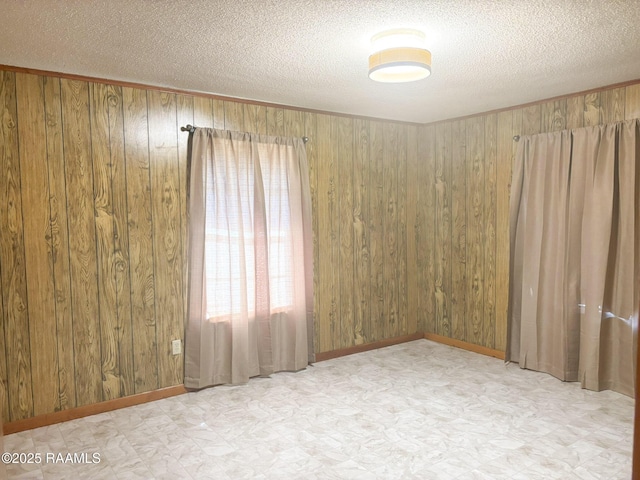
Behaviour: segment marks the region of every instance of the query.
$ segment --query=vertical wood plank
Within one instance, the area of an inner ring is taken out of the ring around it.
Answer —
[[[243,131],[244,119],[244,113],[243,104],[237,102],[227,101],[224,105],[225,125],[225,129],[235,131]]]
[[[384,282],[385,288],[384,303],[385,319],[384,338],[392,338],[398,336],[398,211],[398,156],[397,133],[398,125],[393,123],[384,123],[383,196],[386,206],[384,214]]]
[[[451,144],[452,126],[450,122],[436,124],[435,133],[436,154],[435,161],[435,188],[436,192],[435,225],[436,236],[435,241],[434,275],[435,295],[436,332],[440,335],[450,336],[452,332],[450,318],[451,266],[451,207],[450,203],[451,185]]]
[[[614,89],[603,90],[600,95],[600,124],[605,124],[612,123],[624,120],[625,116],[625,88],[618,88]]]
[[[498,113],[497,121],[496,194],[496,253],[495,288],[496,292],[495,349],[502,351],[506,350],[507,330],[507,318],[509,295],[509,264],[510,260],[509,253],[510,249],[509,228],[509,197],[512,171],[513,157],[512,149],[515,142],[512,138],[514,136],[513,115],[511,111]]]
[[[331,253],[332,239],[331,208],[330,204],[333,200],[335,186],[331,166],[332,159],[331,144],[331,118],[326,115],[317,115],[317,131],[316,135],[318,191],[318,257],[320,261],[318,271],[319,287],[317,292],[318,302],[321,306],[320,315],[318,322],[318,340],[320,352],[330,351],[334,349],[333,338],[333,324],[336,306],[332,294],[333,267]]]
[[[61,79],[61,91],[64,132],[65,169],[67,193],[67,208],[69,223],[70,270],[71,274],[74,339],[74,348],[76,364],[76,388],[77,406],[95,403],[102,400],[101,363],[99,314],[95,218],[93,210],[93,177],[89,112],[89,89],[87,83],[73,80]]]
[[[122,88],[118,86],[108,85],[108,92],[109,136],[110,142],[113,227],[114,254],[113,265],[116,300],[115,308],[117,321],[116,334],[118,348],[120,387],[120,396],[132,395],[135,391],[134,356],[129,249],[129,240],[125,151],[123,100]],[[185,124],[193,123],[193,119]]]
[[[522,135],[530,135],[537,134],[541,132],[541,108],[540,104],[536,104],[536,105],[525,107],[521,109],[522,113]]]
[[[256,111],[256,133],[264,135],[267,134],[267,107],[260,105],[262,106],[257,106]]]
[[[625,96],[625,120],[629,120],[633,119],[640,118],[640,83],[632,85],[626,87]]]
[[[184,307],[186,312],[187,287],[186,276],[188,261],[187,234],[187,206],[188,172],[188,146],[189,136],[183,132],[178,133],[178,165],[179,187],[180,210],[181,226],[181,242],[182,248],[181,253],[183,260],[183,286],[185,302]],[[178,126],[190,123],[193,124],[194,108],[194,97],[189,95],[176,95],[177,122]]]
[[[419,328],[425,332],[436,333],[436,271],[435,258],[437,246],[436,223],[436,129],[434,125],[420,127],[420,134],[418,150],[418,207],[416,221],[416,233],[418,276],[418,287],[419,295],[418,300]]]
[[[353,119],[345,117],[333,117],[337,125],[337,135],[334,139],[334,150],[339,188],[338,206],[338,215],[340,227],[339,242],[339,262],[340,336],[340,347],[344,348],[353,345],[355,341],[354,314],[353,296],[355,275],[354,266],[354,218],[353,195]]]
[[[551,132],[563,130],[566,128],[567,107],[567,99],[561,99],[544,103],[541,106],[541,131],[546,132]]]
[[[214,128],[213,107],[213,103],[212,99],[198,96],[193,96],[193,125],[200,127]]]
[[[266,107],[266,113],[267,117],[266,124],[267,127],[266,132],[268,135],[275,136],[279,136],[284,135],[284,109],[277,107]]]
[[[285,109],[283,113],[283,118],[284,128],[283,132],[284,136],[300,138],[304,136],[304,115],[302,111],[296,110]]]
[[[59,389],[56,334],[55,313],[55,300],[51,243],[51,233],[46,142],[46,131],[43,77],[28,74],[16,73],[17,113],[19,120],[18,126],[22,204],[28,214],[23,215],[27,289],[27,296],[29,300],[29,336],[31,344],[38,347],[31,349],[32,380],[34,384],[34,415],[44,414],[59,409]]]
[[[129,271],[131,282],[131,299],[134,354],[135,394],[158,388],[158,360],[157,356],[153,259],[151,204],[151,192],[149,170],[149,135],[146,91],[138,89],[123,88],[125,155],[125,172],[127,184],[127,199],[129,242]]]
[[[385,296],[384,258],[385,254],[384,243],[384,224],[385,201],[383,192],[384,186],[383,155],[384,143],[382,122],[370,121],[370,128],[370,211],[370,264],[371,286],[370,302],[371,322],[371,334],[367,341],[372,342],[384,338],[385,318]]]
[[[171,341],[182,338],[184,329],[183,288],[183,270],[181,236],[182,225],[180,215],[177,134],[176,99],[174,94],[155,91],[147,91],[148,108],[151,113],[149,120],[149,157],[151,172],[151,184],[155,296],[156,333],[158,353],[158,371],[159,387],[165,387],[180,384],[183,380],[183,354],[172,355]]]
[[[467,248],[467,258],[466,268],[467,282],[466,305],[466,324],[465,341],[479,345],[484,345],[485,340],[483,327],[484,315],[484,304],[483,293],[485,286],[483,275],[484,256],[483,245],[483,234],[485,221],[483,208],[484,186],[485,182],[484,149],[484,117],[477,117],[467,121],[467,234],[466,238]]]
[[[117,303],[116,295],[115,276],[114,226],[111,175],[111,158],[109,134],[108,95],[106,84],[92,83],[89,85],[90,115],[91,155],[93,163],[95,228],[96,236],[99,310],[100,314],[99,324],[100,330],[102,382],[102,396],[105,401],[120,397],[118,326],[116,307]]]
[[[257,128],[257,115],[258,107],[259,106],[247,103],[243,105],[243,130],[246,132],[255,133]]]
[[[587,127],[588,126],[598,125],[600,122],[600,92],[593,93],[585,94],[584,101],[583,122],[583,126]]]
[[[450,292],[446,292],[450,300],[450,327],[445,323],[442,335],[449,336],[456,339],[464,340],[466,336],[466,300],[467,294],[466,281],[467,275],[466,271],[467,255],[467,209],[468,205],[467,178],[467,145],[466,124],[464,120],[452,121],[451,132],[451,178],[450,182],[451,188],[451,257],[450,261],[451,275],[451,283]]]
[[[567,97],[566,129],[570,129],[581,128],[583,124],[584,98],[583,95],[578,96]]]
[[[225,115],[225,102],[222,100],[214,99],[212,100],[213,124],[213,128],[220,129],[225,129],[226,120]]]
[[[70,258],[68,232],[69,232],[65,178],[65,164],[63,144],[63,130],[60,79],[52,77],[44,77],[47,159],[50,195],[49,200],[51,228],[51,237],[56,316],[59,395],[59,406],[61,410],[74,407],[76,403],[75,374],[76,369],[73,348],[73,319],[71,307]]]
[[[485,175],[483,209],[484,232],[483,239],[484,250],[483,281],[483,295],[484,309],[483,328],[484,346],[495,349],[496,339],[496,248],[497,194],[497,114],[492,114],[485,117],[484,148]]]
[[[406,333],[413,333],[425,330],[419,326],[419,295],[427,295],[427,291],[418,291],[418,271],[417,238],[418,204],[419,200],[418,193],[419,170],[418,165],[418,126],[406,126],[406,170],[404,182],[406,190],[400,197],[405,199],[405,217],[406,226],[404,234],[406,241],[406,290],[404,294],[407,308],[407,316]]]
[[[313,249],[313,261],[314,269],[313,273],[314,305],[314,351],[318,352],[320,348],[319,339],[319,322],[322,317],[322,306],[319,295],[319,282],[320,278],[319,273],[320,263],[318,239],[320,234],[319,228],[318,207],[318,157],[316,144],[318,140],[317,131],[317,114],[305,112],[304,117],[304,133],[309,139],[305,147],[307,155],[310,181],[310,189],[312,209]],[[245,109],[245,122],[247,117]],[[256,113],[257,110],[250,109]]]
[[[8,415],[2,418],[13,421],[27,418],[33,416],[33,400],[31,366],[31,351],[29,339],[29,321],[24,243],[23,210],[21,192],[20,160],[18,142],[18,123],[16,99],[16,73],[0,71],[0,174],[2,178],[0,185],[0,269],[2,288],[2,301],[4,313],[3,324],[6,341],[6,358],[12,360],[7,363],[7,381],[6,386]]]
[[[397,321],[398,325],[396,335],[406,335],[408,331],[407,267],[407,147],[407,126],[403,125],[397,125],[397,149],[398,153],[397,170],[397,244],[398,312]]]
[[[371,285],[369,263],[369,223],[370,219],[369,206],[369,186],[370,182],[369,149],[369,120],[354,119],[353,132],[353,190],[354,234],[354,275],[355,283],[353,291],[354,295],[354,343],[357,345],[365,343],[366,339],[370,337],[370,310],[369,306]]]

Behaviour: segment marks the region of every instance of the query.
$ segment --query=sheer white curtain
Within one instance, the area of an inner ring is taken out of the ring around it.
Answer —
[[[301,139],[266,136],[198,127],[192,135],[190,156],[188,314],[185,336],[185,386],[191,388],[230,383],[244,383],[251,377],[286,370],[300,370],[313,360],[312,236],[309,180],[306,153]]]

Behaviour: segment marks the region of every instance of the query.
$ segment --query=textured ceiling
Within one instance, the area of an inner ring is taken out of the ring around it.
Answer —
[[[640,2],[607,0],[434,0],[217,0],[154,0],[0,0],[0,64],[142,83],[321,110],[417,122],[428,122],[486,111],[640,78]],[[377,84],[366,76],[370,37],[379,31],[398,26],[425,30],[433,57],[431,77],[412,84]]]

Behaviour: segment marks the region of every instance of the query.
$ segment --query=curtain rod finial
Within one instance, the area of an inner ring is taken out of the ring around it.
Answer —
[[[302,139],[305,144],[309,141],[309,137],[304,136],[303,138],[302,136]]]
[[[520,135],[515,135],[513,138],[514,141],[519,141],[520,137]]]
[[[189,124],[185,125],[187,126],[183,126],[179,129],[184,132],[186,131],[190,133],[192,133],[195,131],[195,127],[193,125]]]

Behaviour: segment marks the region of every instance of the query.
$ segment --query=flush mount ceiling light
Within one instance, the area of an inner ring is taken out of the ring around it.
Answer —
[[[425,36],[423,32],[411,29],[395,29],[382,32],[371,38],[373,52],[369,58],[369,78],[377,82],[395,83],[408,82],[423,79],[429,76],[431,72],[431,53],[425,48]]]

